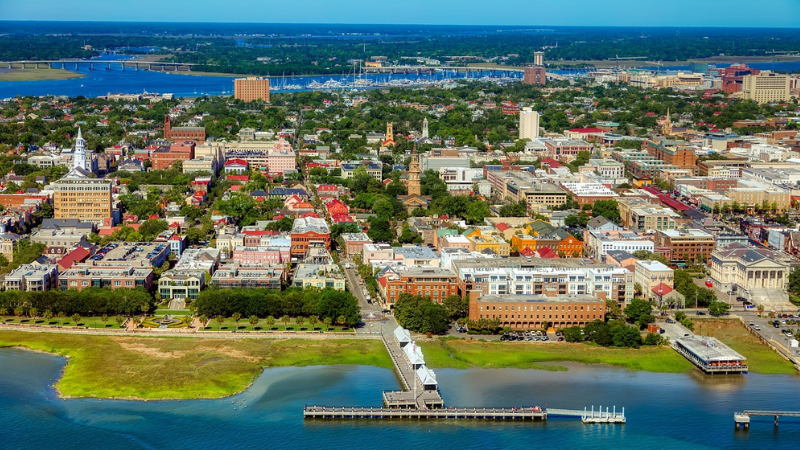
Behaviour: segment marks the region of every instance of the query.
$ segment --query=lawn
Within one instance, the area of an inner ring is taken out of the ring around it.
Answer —
[[[122,398],[137,399],[179,399],[216,398],[231,395],[246,389],[265,367],[304,366],[341,364],[370,365],[390,369],[392,365],[381,341],[372,340],[315,340],[295,339],[281,340],[259,339],[224,340],[219,339],[72,335],[55,333],[31,333],[11,331],[0,331],[0,347],[23,347],[69,357],[69,361],[56,387],[62,395],[72,397]]]
[[[249,318],[242,317],[237,324],[232,318],[225,318],[222,324],[213,319],[209,321],[205,330],[210,331],[230,331],[234,330],[249,331],[265,331],[268,329],[264,319],[259,319],[259,323],[254,326],[249,323]],[[307,320],[301,325],[297,325],[295,320],[291,320],[287,325],[276,319],[276,322],[270,327],[272,331],[312,331],[312,327]],[[352,332],[353,328],[343,327],[333,324],[328,327],[322,323],[316,323],[313,328],[317,331],[346,332]]]
[[[42,81],[59,80],[86,77],[86,75],[68,70],[62,69],[55,69],[39,68],[41,69],[29,68],[24,69],[18,68],[8,69],[3,67],[0,71],[0,81]]]
[[[715,337],[748,359],[748,370],[755,373],[770,374],[796,374],[794,366],[779,355],[765,344],[761,343],[759,339],[749,333],[739,320],[727,319],[695,320],[695,333],[702,335]]]
[[[89,317],[81,318],[78,322],[78,327],[101,328],[120,328],[117,324],[114,316],[109,316],[108,321],[104,323],[100,317]],[[76,326],[75,322],[69,317],[60,318],[56,317],[52,318],[48,321],[40,317],[36,317],[35,324],[42,326],[53,326],[72,327]],[[34,319],[27,317],[3,317],[0,321],[7,323],[17,323],[30,325],[34,324]]]
[[[669,347],[645,347],[638,349],[614,349],[585,344],[557,343],[530,343],[482,342],[475,340],[460,340],[440,339],[435,343],[423,345],[423,352],[430,367],[465,368],[473,367],[490,368],[506,368],[566,370],[563,366],[541,364],[564,361],[588,364],[606,364],[624,367],[633,370],[670,373],[686,373],[694,366]]]

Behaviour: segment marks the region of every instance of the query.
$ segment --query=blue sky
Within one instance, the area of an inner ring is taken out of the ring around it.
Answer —
[[[207,22],[314,23],[371,23],[480,25],[625,26],[753,27],[797,27],[800,22],[800,0],[769,0],[765,5],[756,0],[447,0],[401,0],[397,1],[375,0],[234,0],[230,1],[206,0],[0,0],[0,20],[49,20]]]

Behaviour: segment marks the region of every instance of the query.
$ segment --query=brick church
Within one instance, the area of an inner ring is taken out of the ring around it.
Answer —
[[[169,114],[165,115],[164,130],[164,138],[168,140],[179,142],[190,140],[195,141],[205,141],[206,137],[205,127],[172,127],[171,118]]]

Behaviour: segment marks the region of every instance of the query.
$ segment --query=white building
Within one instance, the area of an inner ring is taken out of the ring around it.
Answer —
[[[526,106],[520,113],[520,118],[519,139],[527,139],[532,141],[539,137],[539,113]]]

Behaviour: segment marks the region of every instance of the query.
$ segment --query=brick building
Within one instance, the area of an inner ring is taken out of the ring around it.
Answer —
[[[469,319],[476,321],[481,319],[498,320],[502,327],[509,327],[513,329],[531,329],[562,328],[574,326],[583,326],[595,320],[605,320],[606,305],[604,300],[585,294],[564,295],[557,297],[550,297],[543,295],[478,295],[470,295],[469,308]]]
[[[164,128],[164,139],[174,141],[183,141],[187,140],[200,141],[205,141],[206,137],[205,127],[173,127],[172,124],[170,115],[168,113],[165,117]]]
[[[530,85],[546,85],[546,69],[543,67],[533,66],[535,67],[525,67],[524,72],[523,83]]]
[[[456,274],[448,269],[421,267],[405,267],[387,271],[377,279],[382,294],[388,303],[394,304],[402,293],[406,293],[431,298],[433,302],[441,303],[447,296],[457,294]]]
[[[704,261],[708,261],[715,247],[715,241],[714,236],[710,234],[697,229],[689,229],[685,230],[661,230],[656,233],[655,244],[657,248],[669,248],[672,261],[682,261],[692,259],[696,261],[700,258]]]
[[[153,162],[153,170],[167,170],[177,161],[188,161],[194,159],[195,151],[195,142],[187,141],[167,147],[162,147],[153,152],[151,158]]]
[[[329,252],[331,248],[331,239],[330,230],[324,219],[310,217],[295,219],[291,232],[291,256],[304,256],[309,246],[313,244],[322,244]]]
[[[238,78],[234,80],[234,98],[246,102],[256,101],[260,100],[268,103],[270,100],[270,83],[268,78],[264,77],[249,77],[245,78]]]

